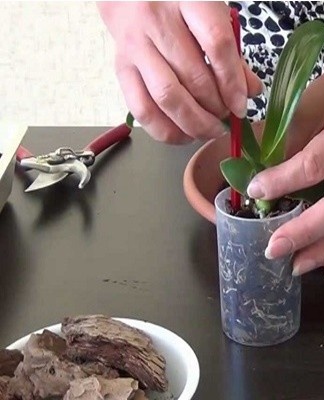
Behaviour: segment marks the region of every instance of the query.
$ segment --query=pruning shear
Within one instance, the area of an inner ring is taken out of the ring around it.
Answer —
[[[90,179],[91,175],[88,167],[94,164],[96,156],[113,145],[127,138],[130,134],[132,130],[134,120],[131,114],[128,114],[126,122],[103,133],[91,142],[82,150],[74,150],[68,147],[61,147],[51,153],[34,156],[29,150],[22,146],[19,147],[16,154],[16,161],[21,167],[27,170],[36,170],[40,172],[34,182],[24,191],[29,192],[39,190],[58,183],[71,174],[76,174],[79,178],[78,189],[83,189]]]

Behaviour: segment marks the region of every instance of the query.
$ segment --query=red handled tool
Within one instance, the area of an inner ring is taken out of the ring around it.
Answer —
[[[241,158],[241,149],[242,127],[242,123],[240,119],[231,112],[230,120],[231,130],[231,156],[235,158]],[[236,8],[231,8],[232,25],[236,42],[239,55],[241,58],[240,26],[239,14]],[[240,194],[232,188],[231,191],[231,202],[232,206],[236,211],[240,209],[241,205],[241,198]]]
[[[76,151],[67,147],[61,147],[54,151],[43,155],[33,156],[30,151],[22,146],[19,147],[16,155],[16,159],[19,165],[27,169],[32,169],[41,171],[34,181],[26,190],[26,192],[39,190],[52,185],[62,180],[70,174],[74,173],[80,178],[79,187],[81,190],[90,180],[91,174],[88,168],[95,162],[95,157],[113,145],[127,138],[131,133],[133,125],[133,117],[129,114],[127,122],[120,125],[105,132],[91,142],[81,151]]]

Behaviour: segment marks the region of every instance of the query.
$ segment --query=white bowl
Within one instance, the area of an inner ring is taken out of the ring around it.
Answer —
[[[151,323],[138,320],[123,318],[114,318],[135,328],[142,330],[152,338],[153,343],[156,348],[166,359],[166,373],[169,383],[169,392],[172,393],[176,400],[191,400],[196,391],[200,376],[200,370],[198,360],[193,350],[184,340],[174,333],[162,327]],[[7,348],[11,350],[15,349],[22,350],[31,335],[29,334],[10,345]],[[61,335],[61,324],[56,324],[39,330],[32,333],[42,333],[44,329],[49,330],[57,334]]]

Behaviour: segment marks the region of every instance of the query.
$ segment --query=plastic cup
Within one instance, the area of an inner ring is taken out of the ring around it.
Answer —
[[[230,198],[230,189],[228,188],[218,194],[215,201],[217,219],[216,223],[217,229],[219,275],[222,325],[224,333],[231,339],[240,344],[254,346],[266,346],[278,344],[287,340],[294,336],[299,329],[300,323],[301,293],[301,278],[292,276],[292,255],[274,260],[267,260],[264,254],[269,240],[274,231],[280,226],[300,214],[302,210],[302,203],[289,212],[273,218],[257,219],[248,219],[229,215],[225,209],[225,200]]]

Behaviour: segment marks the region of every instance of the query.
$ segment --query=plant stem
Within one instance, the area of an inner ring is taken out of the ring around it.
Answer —
[[[273,208],[276,203],[276,201],[272,200],[255,200],[255,204],[257,209],[262,216],[265,216],[269,214],[269,213]]]

